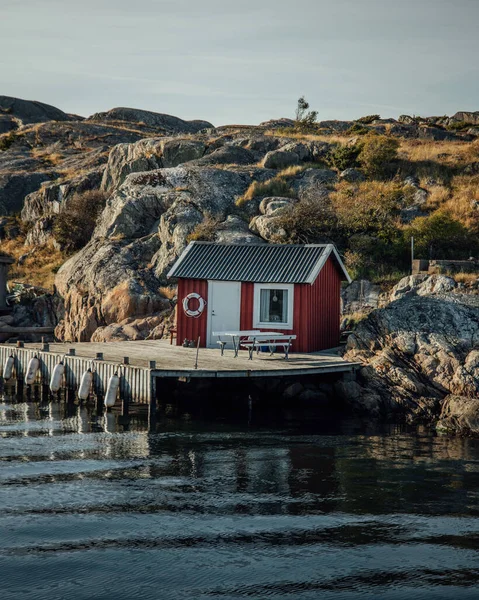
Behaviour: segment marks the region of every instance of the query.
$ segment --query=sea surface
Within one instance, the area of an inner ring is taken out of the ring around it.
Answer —
[[[56,402],[24,402],[3,396],[0,400],[0,600],[269,599],[291,600],[376,598],[383,600],[479,599],[479,440],[439,437],[426,430],[408,430],[391,426],[378,430],[356,422],[326,423],[320,415],[284,413],[272,417],[239,407],[235,416],[198,416],[170,407],[156,423],[135,415],[127,427],[114,413],[98,416],[85,408]]]

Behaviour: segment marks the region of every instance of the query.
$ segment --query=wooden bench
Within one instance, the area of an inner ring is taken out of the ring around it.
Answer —
[[[218,340],[217,343],[220,347],[221,356],[223,356],[224,355],[224,351],[225,347],[228,343],[228,341],[224,340]]]
[[[169,330],[170,338],[170,346],[171,344],[172,346],[174,337],[176,337],[177,331],[177,327],[175,326],[170,326]]]
[[[250,337],[246,340],[240,343],[240,346],[248,350],[249,354],[249,360],[252,360],[254,351],[258,352],[264,347],[268,347],[270,352],[271,357],[274,353],[277,346],[282,346],[285,355],[284,357],[287,361],[289,357],[289,353],[292,343],[292,341],[296,339],[296,335],[279,335],[277,336],[271,336],[262,339],[261,336],[255,337]]]

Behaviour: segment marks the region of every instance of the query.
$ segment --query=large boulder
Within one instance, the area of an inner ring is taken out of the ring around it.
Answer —
[[[252,233],[259,236],[264,240],[269,242],[278,243],[285,242],[287,239],[287,232],[282,226],[277,216],[273,215],[260,215],[253,218],[250,223],[250,229]]]
[[[162,161],[163,167],[175,167],[181,164],[201,158],[205,151],[205,143],[199,140],[187,139],[183,139],[173,139],[166,141],[162,144]]]
[[[438,431],[455,432],[462,434],[479,436],[479,399],[455,395],[450,395],[445,398],[437,425]]]
[[[42,183],[51,179],[51,173],[42,172],[26,173],[17,172],[19,173],[0,174],[0,214],[6,215],[18,212],[22,210],[25,196],[38,189]]]
[[[110,152],[101,187],[105,191],[111,191],[118,188],[130,173],[154,170],[164,167],[173,167],[202,157],[205,151],[204,141],[179,138],[147,138],[131,144],[117,144]]]
[[[102,178],[103,168],[99,168],[79,175],[62,183],[52,183],[45,185],[39,190],[28,195],[25,199],[24,206],[21,213],[21,220],[27,223],[33,222],[37,219],[59,213],[62,207],[74,194],[96,189],[98,189]]]
[[[366,178],[362,172],[355,168],[348,168],[339,173],[339,178],[349,183],[356,183],[360,182],[365,181]]]
[[[391,290],[389,294],[389,301],[392,302],[401,298],[407,295],[409,296],[416,295],[420,296],[443,295],[447,294],[455,289],[457,285],[454,279],[450,277],[442,275],[435,275],[429,276],[425,274],[418,274],[405,277],[400,280]]]
[[[160,339],[164,337],[168,334],[168,327],[171,323],[171,319],[173,312],[173,307],[169,307],[161,312],[138,318],[134,317],[127,318],[119,323],[112,323],[104,327],[99,327],[94,333],[91,339],[92,342],[109,342],[133,340],[145,340]]]
[[[382,309],[373,311],[366,319],[360,322],[355,332],[348,338],[346,358],[364,363],[360,377],[365,395],[373,395],[378,399],[382,413],[401,412],[409,419],[420,418],[432,420],[438,417],[444,398],[450,394],[476,398],[479,391],[479,302],[477,296],[463,294],[441,277],[425,277],[417,286],[417,281],[406,278],[391,295],[393,301]],[[362,402],[353,399],[352,404],[360,407]]]
[[[11,132],[18,128],[18,124],[11,116],[2,114],[0,110],[0,135]]]
[[[290,166],[298,165],[300,162],[300,158],[298,154],[293,151],[281,150],[274,150],[267,153],[264,158],[263,163],[263,168],[274,169],[282,169],[286,168]]]
[[[472,112],[468,111],[459,111],[449,119],[453,122],[461,122],[470,124],[475,125],[479,125],[479,111]]]
[[[255,163],[256,161],[254,154],[245,148],[239,146],[225,145],[204,156],[193,161],[194,166],[234,165],[247,165]]]
[[[0,96],[0,111],[14,118],[22,124],[39,123],[49,121],[68,121],[73,120],[73,117],[65,113],[56,107],[36,101],[25,100],[13,97],[4,96]]]
[[[247,223],[237,216],[233,215],[229,215],[224,221],[219,223],[216,228],[214,241],[221,243],[263,243],[263,240],[251,232]]]
[[[381,294],[381,289],[380,285],[370,282],[372,281],[364,280],[356,280],[342,289],[341,293],[342,307],[342,313],[345,315],[356,313],[361,313],[368,312],[379,307],[379,302]]]
[[[106,123],[129,123],[137,125],[141,125],[167,134],[176,133],[196,133],[203,129],[214,127],[210,122],[198,120],[186,121],[177,117],[165,114],[149,111],[131,108],[118,107],[105,112],[96,113],[88,118],[88,121]]]
[[[119,323],[132,316],[138,318],[168,309],[168,302],[159,292],[159,283],[147,265],[159,246],[159,239],[155,234],[145,239],[129,241],[95,239],[63,265],[56,276],[55,285],[65,304],[65,318],[56,329],[56,334],[59,339],[70,341],[89,341],[98,327],[103,327],[112,323]]]
[[[287,128],[295,126],[295,121],[291,119],[287,118],[280,118],[278,119],[273,119],[260,123],[258,127],[271,128]]]
[[[332,185],[337,181],[337,175],[334,170],[326,169],[322,169],[310,168],[301,173],[294,181],[292,187],[300,200],[314,200],[321,201],[328,197]]]
[[[136,172],[141,172],[160,168],[162,166],[161,157],[161,145],[163,140],[156,138],[150,138],[131,144],[125,143],[114,146],[110,152],[100,188],[105,191],[110,191],[118,188],[129,174]]]

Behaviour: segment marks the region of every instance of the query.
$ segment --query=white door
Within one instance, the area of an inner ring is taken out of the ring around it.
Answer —
[[[208,347],[218,347],[217,342],[218,338],[212,334],[215,332],[238,330],[240,325],[240,314],[241,282],[208,281]]]

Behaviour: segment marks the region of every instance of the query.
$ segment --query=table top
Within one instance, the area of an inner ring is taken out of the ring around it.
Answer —
[[[236,331],[214,332],[213,331],[213,335],[217,336],[240,337],[253,337],[257,339],[272,339],[280,337],[289,337],[293,339],[297,339],[295,335],[290,335],[285,333],[277,332],[264,332],[257,330],[241,330]]]

